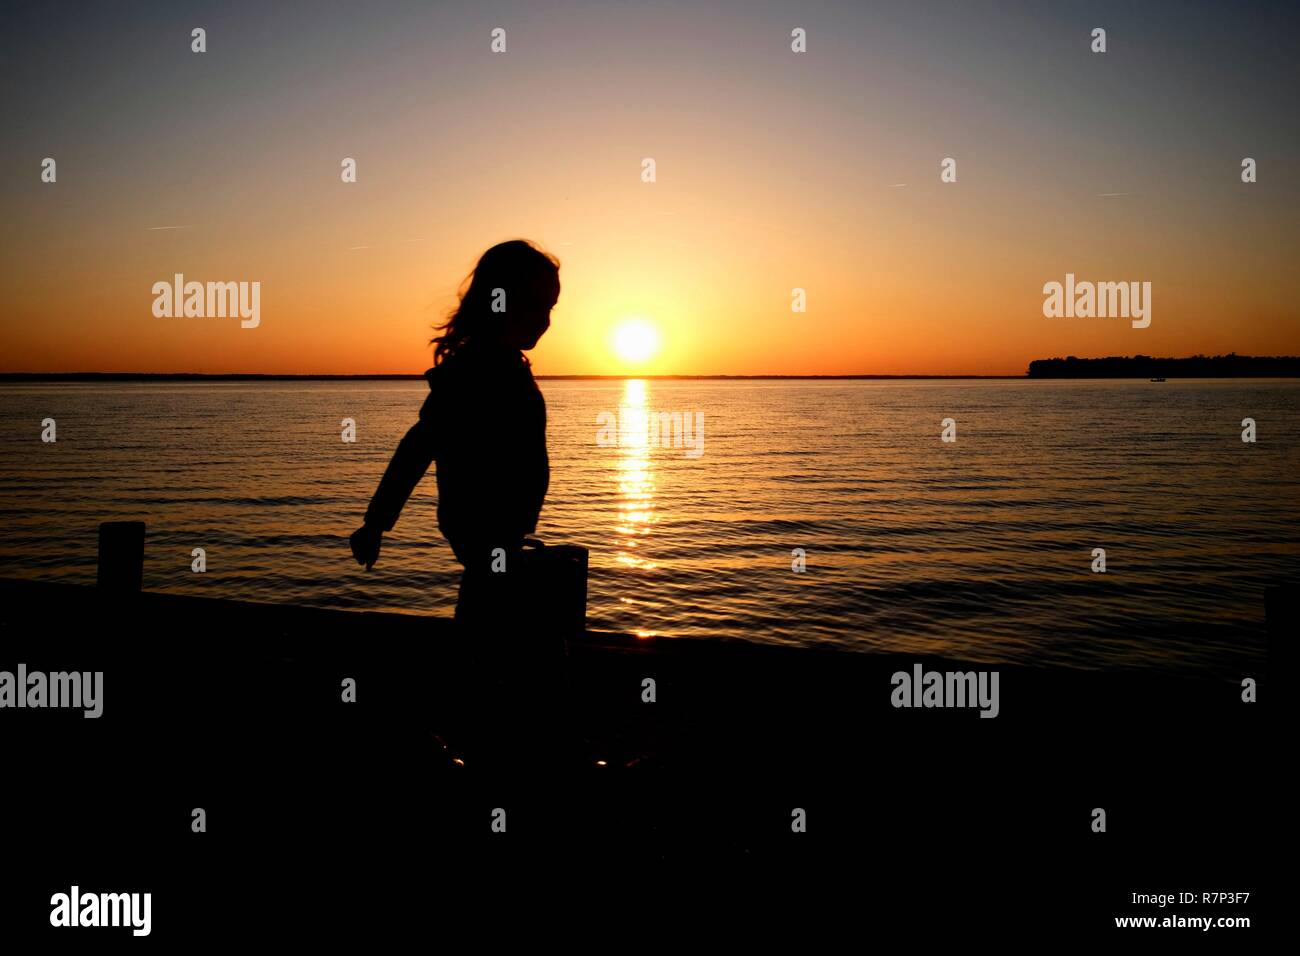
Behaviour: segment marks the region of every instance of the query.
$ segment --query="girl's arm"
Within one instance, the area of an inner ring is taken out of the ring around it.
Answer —
[[[365,524],[387,531],[393,528],[405,504],[435,458],[435,429],[431,422],[422,415],[420,420],[410,428],[399,444],[385,472],[365,514]]]
[[[433,395],[429,396],[421,410],[420,417],[401,440],[385,472],[365,514],[364,523],[350,538],[352,550],[357,562],[371,568],[378,556],[383,532],[393,528],[406,502],[436,456],[437,429],[433,422]]]

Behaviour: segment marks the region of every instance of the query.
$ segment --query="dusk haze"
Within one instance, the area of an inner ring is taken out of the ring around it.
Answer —
[[[1023,374],[1030,360],[1058,355],[1300,354],[1300,271],[1294,268],[1300,136],[1288,117],[1298,75],[1294,10],[1269,4],[1213,21],[1163,12],[1179,5],[934,3],[816,4],[799,13],[809,53],[792,54],[789,6],[764,0],[699,4],[384,4],[381,18],[359,3],[318,15],[241,4],[216,12],[195,4],[83,8],[61,20],[34,7],[7,13],[6,34],[27,36],[9,61],[0,199],[6,211],[0,371],[250,372],[287,374],[420,372],[427,364],[427,342],[481,248],[518,235],[538,242],[562,260],[566,282],[551,332],[532,355],[537,374]],[[196,281],[258,280],[263,290],[261,326],[153,316],[151,286],[178,273]],[[1088,281],[1151,281],[1154,321],[1142,331],[1111,319],[1044,319],[1043,286],[1070,273]],[[630,319],[652,324],[661,347],[637,361],[620,356],[610,341]],[[162,38],[189,29],[202,10],[210,48],[201,57]],[[506,55],[492,55],[481,42],[500,21],[512,24]],[[1111,46],[1098,56],[1086,41],[1095,21],[1108,23]],[[58,160],[57,184],[39,181],[41,158]],[[1258,161],[1257,182],[1241,182],[1244,157]],[[791,312],[794,288],[806,290],[806,313]],[[955,159],[955,182],[941,182],[941,162]],[[655,160],[655,182],[642,182],[642,159]],[[355,183],[340,179],[345,158],[356,161]],[[42,71],[57,56],[59,82]]]

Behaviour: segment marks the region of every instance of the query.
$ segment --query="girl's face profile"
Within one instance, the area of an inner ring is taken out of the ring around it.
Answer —
[[[558,299],[559,291],[558,279],[544,278],[528,286],[507,303],[503,336],[507,344],[524,351],[532,349],[550,326],[550,313]]]

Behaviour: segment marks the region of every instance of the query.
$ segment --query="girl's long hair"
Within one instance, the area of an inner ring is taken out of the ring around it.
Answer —
[[[501,321],[501,314],[492,312],[491,305],[494,289],[519,289],[543,280],[558,281],[559,260],[527,240],[517,239],[497,244],[485,251],[458,290],[459,304],[449,314],[445,323],[437,328],[441,333],[432,339],[435,366],[455,354],[489,329],[491,323]]]

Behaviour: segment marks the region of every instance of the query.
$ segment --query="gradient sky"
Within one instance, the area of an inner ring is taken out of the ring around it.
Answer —
[[[1020,374],[1032,358],[1072,354],[1299,353],[1300,136],[1294,97],[1300,86],[1300,19],[1293,4],[1115,3],[490,2],[6,5],[3,19],[0,283],[0,371],[419,372],[431,363],[427,340],[480,251],[503,238],[529,237],[561,258],[563,293],[533,363],[538,374]],[[1042,286],[1070,272],[1082,279],[1152,282],[1152,326],[1137,331],[1124,319],[1044,319]],[[154,318],[151,285],[180,271],[188,279],[261,281],[261,327],[249,330],[230,319]],[[610,332],[630,315],[656,324],[664,346],[654,361],[632,367],[612,354]],[[190,53],[191,27],[207,29],[208,53]],[[1108,29],[1108,53],[1090,53],[1090,30]],[[940,159],[957,159],[957,184],[939,182]],[[1259,182],[1240,183],[1240,160],[1258,160]],[[790,52],[790,30],[807,28],[808,53]],[[807,289],[808,313],[790,312],[790,289]],[[505,27],[509,52],[491,54],[489,32]],[[359,183],[340,182],[342,158],[357,159]],[[44,156],[58,160],[58,183],[39,181]],[[641,158],[657,160],[658,182],[640,182]]]

